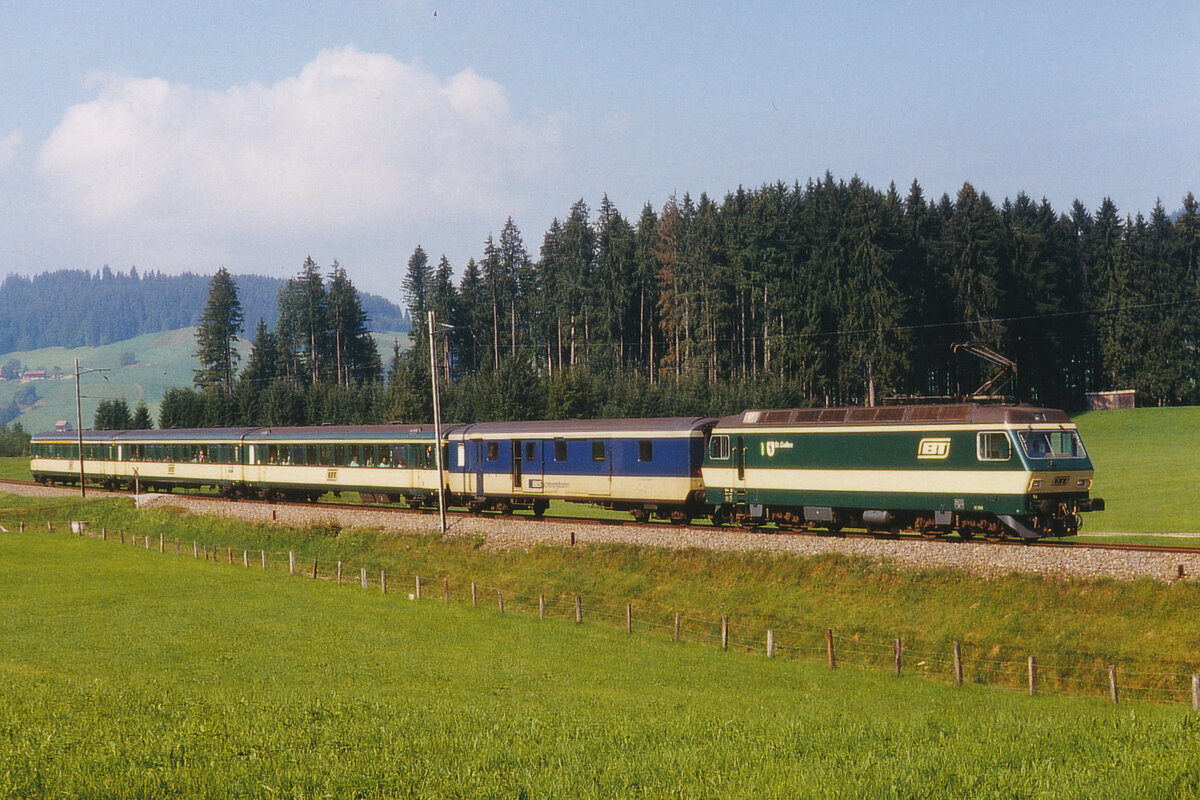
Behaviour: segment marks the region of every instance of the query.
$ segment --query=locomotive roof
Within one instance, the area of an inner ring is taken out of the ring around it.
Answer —
[[[811,408],[766,410],[760,408],[721,418],[718,427],[756,426],[769,427],[794,426],[839,426],[935,424],[1002,424],[1018,425],[1048,423],[1067,423],[1071,420],[1064,411],[1025,405],[989,405],[974,403],[861,407]]]

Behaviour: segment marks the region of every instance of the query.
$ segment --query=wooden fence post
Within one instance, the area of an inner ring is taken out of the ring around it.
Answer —
[[[675,611],[674,617],[673,640],[677,642],[680,640],[680,613]]]
[[[1200,711],[1200,674],[1192,674],[1192,706],[1194,710]]]
[[[502,589],[497,589],[498,595],[498,603],[499,613],[504,614],[504,595]]]
[[[244,568],[248,568],[248,550],[243,549],[243,564]]]
[[[721,649],[724,650],[728,648],[728,617],[724,613],[721,618]]]
[[[294,575],[295,571],[295,556],[294,551],[289,551],[289,574]]]
[[[420,600],[422,595],[421,594],[421,578],[418,574],[415,577],[415,599]]]
[[[575,615],[577,624],[581,624],[583,620],[583,615],[581,599],[579,595],[575,595]]]
[[[227,556],[228,562],[231,566],[234,562],[234,551],[232,545],[227,545]]]
[[[1037,664],[1035,656],[1028,656],[1028,692],[1030,696],[1036,695],[1037,673]]]
[[[267,569],[267,561],[266,557],[265,550],[261,550],[261,559],[262,569],[265,570]]]
[[[199,551],[197,542],[194,539],[193,544],[193,554],[194,558],[199,559]],[[123,542],[123,533],[122,535],[122,544]]]
[[[385,595],[387,591],[386,584],[386,572],[381,569],[381,593]]]
[[[146,550],[150,550],[150,536],[146,535],[144,539],[144,547]]]
[[[544,593],[539,595],[539,605],[538,616],[539,620],[543,620],[545,612],[545,597]]]
[[[52,533],[53,531],[53,525],[51,521],[47,521],[47,526],[48,532]]]
[[[1117,682],[1116,669],[1115,665],[1108,665],[1108,673],[1110,692],[1110,698],[1114,704],[1118,704],[1118,686]]]
[[[834,654],[833,632],[831,628],[827,628],[825,634],[827,657],[827,662],[828,668],[832,669],[836,667],[835,655]]]
[[[367,571],[365,567],[361,569],[361,585],[363,590],[366,590],[368,588],[368,584]]]
[[[317,578],[318,570],[318,559],[314,557],[314,562],[312,572],[312,578],[315,579]]]
[[[471,597],[472,607],[477,607],[477,586],[475,582],[471,582]]]
[[[627,602],[626,609],[626,626],[627,634],[632,634],[632,604]]]
[[[25,531],[25,524],[22,520],[19,524],[19,532],[23,534]]]
[[[961,654],[961,644],[958,640],[954,641],[953,653],[954,673],[956,686],[961,686],[963,681],[963,672]]]
[[[773,658],[775,654],[775,632],[772,628],[767,630],[766,649],[766,654],[768,658]]]
[[[901,674],[902,658],[902,641],[899,637],[894,640],[894,673],[898,678]]]
[[[342,585],[343,580],[343,563],[340,559],[337,563],[337,585]]]

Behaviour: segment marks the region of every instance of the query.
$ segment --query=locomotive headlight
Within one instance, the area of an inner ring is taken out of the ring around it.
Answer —
[[[1081,489],[1090,489],[1091,479],[1079,479],[1077,482],[1077,487]]]
[[[1042,484],[1042,479],[1034,479],[1031,483],[1031,490],[1036,490],[1041,488]]]

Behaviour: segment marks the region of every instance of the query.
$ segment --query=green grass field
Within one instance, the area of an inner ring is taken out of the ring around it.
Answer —
[[[1024,686],[1026,657],[1038,657],[1044,691],[1096,694],[1107,690],[1107,665],[1117,664],[1126,695],[1176,703],[1190,700],[1190,675],[1200,669],[1193,628],[1200,613],[1200,586],[1190,580],[1169,585],[1152,581],[1068,580],[1017,574],[987,579],[954,570],[923,570],[835,554],[803,559],[752,552],[673,551],[622,546],[540,546],[527,550],[489,550],[465,528],[452,538],[361,530],[343,530],[328,524],[299,529],[183,514],[169,509],[134,510],[129,500],[29,499],[0,495],[0,524],[14,531],[23,520],[30,529],[45,529],[45,520],[84,519],[113,536],[163,537],[169,551],[178,537],[185,555],[195,546],[216,550],[224,562],[231,547],[239,564],[244,550],[255,565],[264,550],[273,569],[286,569],[289,551],[295,551],[299,570],[310,573],[315,559],[322,577],[332,577],[340,560],[350,581],[365,567],[376,585],[382,569],[398,591],[414,591],[415,575],[424,576],[426,591],[439,597],[446,577],[457,601],[468,602],[470,583],[478,583],[481,603],[494,606],[502,588],[509,610],[536,613],[539,595],[545,595],[550,617],[573,618],[573,596],[582,596],[589,620],[623,628],[626,602],[635,605],[636,628],[669,637],[674,613],[680,612],[684,639],[717,643],[722,613],[731,620],[731,647],[762,652],[767,628],[775,629],[781,652],[818,661],[824,656],[824,629],[835,629],[840,662],[883,669],[890,668],[892,639],[903,638],[908,669],[941,681],[952,680],[950,656],[955,640],[962,643],[968,682]]]
[[[594,626],[431,601],[215,563],[60,534],[0,534],[0,797],[799,797],[1175,797],[1200,792],[1200,717],[1178,707],[1114,706],[1098,700],[1040,697],[975,686],[957,689],[916,679],[777,660]]]
[[[1107,511],[1086,515],[1087,531],[1170,532],[1200,532],[1200,504],[1197,500],[1195,488],[1200,482],[1200,407],[1179,407],[1093,412],[1079,416],[1076,421],[1096,469],[1093,494],[1106,499]]]

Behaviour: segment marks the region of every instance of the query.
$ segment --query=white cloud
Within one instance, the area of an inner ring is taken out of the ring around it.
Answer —
[[[70,108],[40,150],[37,165],[56,199],[87,225],[135,236],[192,238],[197,250],[221,236],[299,237],[289,246],[303,250],[305,237],[362,232],[369,235],[410,222],[419,224],[451,218],[500,219],[520,208],[523,187],[535,185],[559,148],[551,123],[520,120],[512,113],[504,88],[468,69],[446,80],[385,54],[363,53],[353,47],[321,53],[296,76],[271,85],[249,84],[215,92],[152,78],[99,76],[96,99]],[[0,165],[9,144],[0,139]]]

